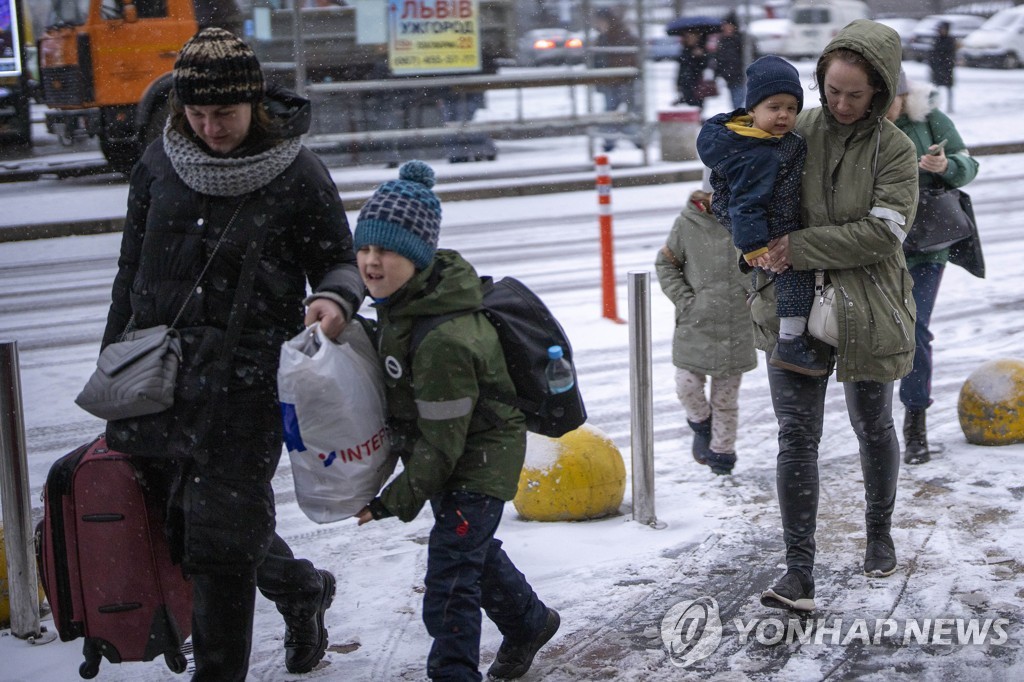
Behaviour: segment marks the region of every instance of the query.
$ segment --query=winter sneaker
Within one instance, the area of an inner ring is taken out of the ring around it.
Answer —
[[[887,533],[882,535],[868,536],[864,562],[864,574],[869,577],[885,577],[895,573],[897,566],[896,556],[893,542],[890,535]]]
[[[780,337],[768,361],[770,365],[808,376],[827,376],[829,372],[829,356],[814,347],[805,335],[788,339],[784,339]]]
[[[905,443],[904,458],[905,463],[911,465],[927,463],[931,459],[927,441],[925,409],[908,409],[905,413],[905,418],[903,428],[904,439]]]
[[[806,576],[802,571],[794,570],[789,570],[775,585],[762,593],[759,601],[765,607],[784,609],[795,611],[808,612],[815,611],[813,578]]]
[[[708,463],[708,459],[711,455],[710,445],[712,424],[712,416],[700,422],[695,422],[687,419],[687,423],[694,432],[692,447],[692,452],[694,460],[700,464],[704,464]]]
[[[718,453],[712,450],[709,450],[705,463],[709,466],[712,472],[718,475],[727,475],[731,474],[737,458],[735,453]]]
[[[324,614],[331,605],[335,594],[336,579],[328,570],[318,569],[322,582],[322,589],[315,612],[307,618],[303,619],[290,618],[286,616],[285,649],[286,670],[290,673],[308,673],[323,659],[328,642],[328,633],[324,625]]]
[[[558,612],[548,607],[546,623],[537,636],[530,641],[517,643],[504,638],[495,658],[487,673],[490,679],[507,680],[518,679],[528,672],[537,653],[553,636],[557,631],[560,625],[560,618]]]

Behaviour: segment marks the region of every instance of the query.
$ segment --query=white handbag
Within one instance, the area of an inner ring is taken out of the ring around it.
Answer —
[[[807,324],[808,333],[814,337],[834,347],[838,347],[839,343],[837,304],[835,297],[835,291],[832,284],[824,285],[824,271],[818,269],[815,273],[815,294]]]

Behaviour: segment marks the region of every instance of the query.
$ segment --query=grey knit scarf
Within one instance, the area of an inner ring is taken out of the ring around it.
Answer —
[[[175,171],[185,184],[194,191],[211,196],[240,196],[265,186],[292,163],[300,151],[302,141],[297,137],[289,138],[261,153],[244,157],[216,157],[203,150],[197,143],[171,128],[169,119],[164,131],[164,149]]]

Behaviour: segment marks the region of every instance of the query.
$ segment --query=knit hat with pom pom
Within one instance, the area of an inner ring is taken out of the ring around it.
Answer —
[[[440,201],[431,189],[435,183],[434,169],[422,161],[414,160],[403,164],[399,170],[399,179],[386,182],[379,186],[360,211],[354,235],[354,246],[356,250],[372,245],[396,252],[407,258],[420,270],[425,269],[433,260],[439,237],[441,217]]]

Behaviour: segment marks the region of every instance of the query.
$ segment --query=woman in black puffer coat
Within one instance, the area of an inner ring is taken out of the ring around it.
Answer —
[[[195,35],[180,51],[173,71],[172,113],[161,139],[152,143],[132,172],[126,221],[103,346],[115,341],[127,326],[172,325],[180,331],[184,353],[172,409],[156,416],[107,423],[109,445],[134,455],[153,497],[166,500],[171,547],[194,584],[193,638],[196,667],[194,680],[243,681],[247,675],[257,582],[263,594],[276,603],[285,620],[285,662],[289,672],[308,672],[323,656],[328,642],[323,617],[333,598],[335,581],[331,574],[297,558],[274,530],[274,497],[271,484],[282,450],[281,418],[276,397],[276,374],[281,343],[317,320],[329,337],[336,338],[361,302],[363,287],[356,268],[351,235],[337,190],[322,162],[299,142],[309,123],[309,102],[287,92],[266,91],[260,65],[248,45],[223,29],[207,28]],[[223,350],[247,245],[263,236],[253,286],[243,289],[237,303],[245,311],[236,347]],[[307,280],[314,293],[307,298]]]

